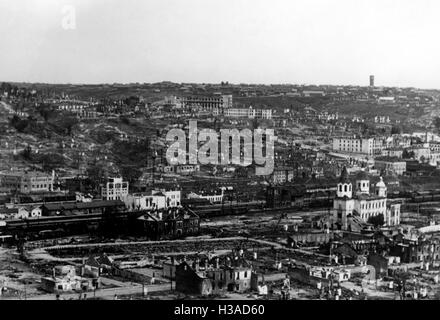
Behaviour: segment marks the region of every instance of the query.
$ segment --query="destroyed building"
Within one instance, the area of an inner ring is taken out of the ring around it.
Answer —
[[[152,240],[159,240],[169,238],[177,238],[187,236],[196,235],[199,233],[200,225],[200,219],[198,215],[188,208],[174,207],[173,208],[152,210],[146,213],[137,219],[137,228],[139,232],[145,235]]]
[[[204,259],[203,261],[198,258],[194,261],[192,265],[185,261],[176,267],[176,290],[187,294],[206,295],[214,294],[224,292],[244,292],[251,289],[252,268],[251,264],[244,259],[242,255],[234,254],[232,256],[218,257],[211,259]]]

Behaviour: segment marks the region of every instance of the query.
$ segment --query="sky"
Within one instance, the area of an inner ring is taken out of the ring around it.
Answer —
[[[31,0],[0,0],[0,81],[62,83],[148,83],[164,81],[200,83],[219,83],[226,80],[231,83],[368,85],[370,73],[376,76],[376,85],[440,89],[440,43],[438,36],[440,29],[440,1],[435,0]]]

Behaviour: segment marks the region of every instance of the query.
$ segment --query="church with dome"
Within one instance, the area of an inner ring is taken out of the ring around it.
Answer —
[[[354,181],[351,181],[346,168],[344,168],[337,186],[336,197],[334,200],[334,210],[333,221],[337,228],[341,230],[347,230],[352,231],[359,230],[368,225],[370,218],[382,215],[384,218],[384,226],[396,226],[400,224],[400,204],[392,204],[387,202],[387,187],[382,178],[372,187],[367,173],[363,171],[357,175]]]

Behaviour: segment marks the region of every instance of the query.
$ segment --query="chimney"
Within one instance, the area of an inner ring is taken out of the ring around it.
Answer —
[[[207,257],[204,261],[204,267],[206,271],[209,267],[209,261]]]
[[[55,280],[56,276],[56,272],[55,268],[52,269],[53,273],[53,277]]]
[[[215,260],[215,268],[218,269],[219,269],[219,257],[216,257]]]

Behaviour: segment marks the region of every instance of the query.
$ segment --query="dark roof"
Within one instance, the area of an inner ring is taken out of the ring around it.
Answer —
[[[332,251],[332,253],[342,254],[341,255],[357,258],[358,254],[354,248],[350,244],[345,242],[346,243],[343,243]]]
[[[5,208],[1,208],[0,210],[0,214],[11,214],[18,213],[18,208],[10,208],[12,209]]]
[[[101,265],[105,265],[110,266],[113,264],[112,262],[104,252],[101,256],[93,256],[89,257],[85,263],[87,265],[97,267],[101,267]]]
[[[359,180],[369,180],[368,174],[364,171],[359,172],[356,176],[356,179]]]
[[[112,200],[110,201],[101,200],[97,201],[72,203],[74,202],[54,203],[44,204],[43,207],[47,210],[51,211],[62,210],[72,210],[79,209],[77,210],[85,209],[89,209],[107,207],[124,206],[123,202],[119,200]]]
[[[374,200],[383,199],[387,197],[382,197],[372,194],[360,194],[354,197],[360,200]]]
[[[374,159],[376,160],[374,161],[379,162],[390,162],[394,163],[399,162],[401,163],[406,161],[404,159],[400,159],[396,157],[378,157]]]

